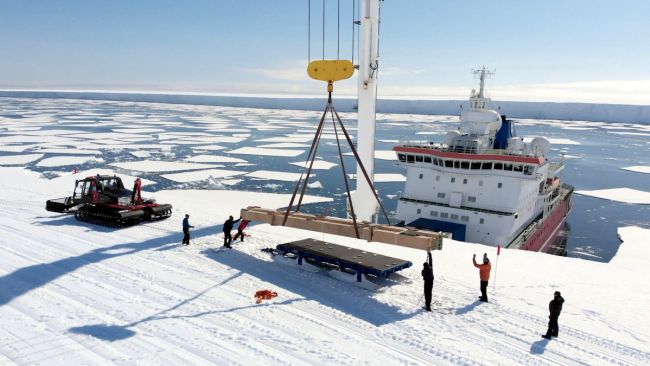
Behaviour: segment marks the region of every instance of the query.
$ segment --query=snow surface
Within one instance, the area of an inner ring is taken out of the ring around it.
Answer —
[[[613,189],[591,190],[578,190],[574,193],[598,198],[634,204],[650,204],[650,192],[627,188],[611,188]]]
[[[0,168],[0,232],[0,290],[0,363],[4,365],[107,365],[120,364],[173,365],[334,364],[433,365],[649,365],[650,318],[645,316],[650,300],[647,259],[650,255],[650,230],[630,226],[618,230],[623,243],[610,264],[515,250],[504,250],[496,263],[495,248],[447,240],[442,251],[434,252],[435,277],[432,313],[422,312],[422,283],[419,272],[426,255],[420,251],[323,234],[253,223],[246,232],[251,235],[228,252],[212,252],[222,244],[221,226],[227,215],[238,216],[239,208],[252,204],[278,208],[285,205],[290,195],[232,191],[163,191],[153,194],[158,201],[174,204],[173,218],[124,229],[106,228],[78,222],[71,216],[43,211],[43,201],[60,193],[37,174],[18,168]],[[260,249],[309,236],[414,261],[414,267],[403,271],[380,291],[372,292],[338,281],[323,273],[312,273],[274,262]],[[471,255],[487,252],[494,264],[489,290],[490,303],[478,303],[478,273],[471,263]],[[549,301],[554,290],[561,290],[566,300],[560,320],[560,336],[550,341],[539,338],[546,328]],[[180,246],[180,223],[186,212],[194,228],[190,247]],[[278,292],[278,298],[257,305],[252,295],[263,288]]]

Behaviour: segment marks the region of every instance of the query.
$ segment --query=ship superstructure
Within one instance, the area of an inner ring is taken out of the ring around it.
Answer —
[[[407,168],[407,180],[397,207],[396,218],[403,221],[406,225],[450,232],[454,239],[506,247],[548,252],[555,251],[554,239],[570,211],[572,187],[561,183],[560,173],[564,167],[563,159],[553,162],[544,157],[550,148],[549,140],[539,136],[526,143],[521,137],[515,136],[513,122],[489,108],[490,99],[485,96],[485,79],[490,73],[484,68],[475,71],[480,80],[480,88],[471,92],[469,104],[461,113],[459,130],[447,133],[444,143],[418,142],[404,142],[395,147],[399,164]]]

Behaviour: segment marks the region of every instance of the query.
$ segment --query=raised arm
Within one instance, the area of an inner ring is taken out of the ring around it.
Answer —
[[[432,256],[430,251],[429,250],[427,254],[428,258],[428,263],[430,268],[432,268]]]

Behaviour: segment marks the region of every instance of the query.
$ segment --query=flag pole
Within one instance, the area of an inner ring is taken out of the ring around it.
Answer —
[[[496,289],[496,285],[498,266],[498,260],[500,255],[501,247],[502,246],[498,245],[497,250],[497,258],[495,266],[495,279],[493,285],[493,290]]]

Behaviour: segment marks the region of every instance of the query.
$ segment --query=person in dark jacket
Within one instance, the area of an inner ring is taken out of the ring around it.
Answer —
[[[480,288],[481,292],[480,301],[484,302],[488,302],[487,291],[488,283],[491,269],[491,265],[489,259],[485,253],[483,259],[483,264],[477,264],[476,260],[476,256],[474,253],[473,259],[473,263],[476,268],[479,268],[480,280]]]
[[[229,219],[225,221],[223,225],[224,239],[224,246],[227,248],[231,248],[231,244],[232,240],[231,232],[234,224],[240,221],[241,217],[237,220],[233,220],[233,216],[229,216]]]
[[[189,214],[186,214],[182,224],[184,236],[182,242],[182,244],[187,245],[189,245],[190,237],[190,233],[189,229],[195,227],[189,224]]]
[[[427,254],[427,262],[423,263],[423,268],[421,272],[424,282],[425,309],[430,312],[431,310],[432,290],[434,278],[433,270],[432,265],[432,258],[430,250]]]
[[[244,240],[244,236],[245,236],[243,231],[248,225],[250,221],[248,220],[242,220],[239,225],[237,231],[237,232],[233,240],[235,241],[240,237],[242,243]]]
[[[553,337],[557,337],[559,332],[558,319],[561,312],[564,300],[559,291],[555,291],[554,295],[554,299],[549,302],[549,311],[550,313],[547,333],[541,337],[549,340]]]

